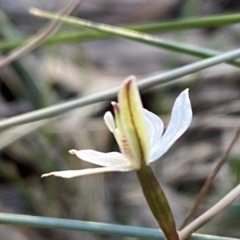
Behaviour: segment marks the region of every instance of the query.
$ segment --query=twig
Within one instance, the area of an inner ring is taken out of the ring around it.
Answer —
[[[191,223],[186,227],[183,230],[179,231],[179,236],[181,240],[187,239],[190,235],[201,227],[213,218],[223,210],[235,200],[240,194],[240,184],[236,187],[223,198],[216,204],[206,212],[203,214],[198,218]]]
[[[25,43],[24,45],[17,48],[12,51],[6,56],[1,59],[0,60],[0,68],[1,68],[7,65],[13,61],[17,59],[22,55],[27,53],[31,51],[41,44],[44,40],[50,36],[60,27],[61,23],[57,20],[52,20],[42,29],[38,32]],[[74,0],[72,1],[71,1],[63,8],[57,13],[60,15],[67,15],[69,14],[80,4],[81,0]]]
[[[231,150],[239,137],[240,133],[240,127],[238,127],[231,142],[226,151],[217,165],[212,172],[208,177],[205,183],[199,193],[193,206],[187,214],[180,228],[181,229],[184,227],[191,218],[198,208],[200,204],[205,196],[215,177],[221,168],[228,158],[228,156]]]

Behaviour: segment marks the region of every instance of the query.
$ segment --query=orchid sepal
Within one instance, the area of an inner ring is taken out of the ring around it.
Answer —
[[[153,118],[148,125],[148,129],[150,126],[154,126],[155,130],[159,132],[159,137],[154,140],[151,140],[157,134],[155,133],[150,134],[150,157],[149,162],[153,162],[157,160],[167,152],[170,148],[182,135],[188,128],[191,123],[192,119],[192,111],[191,104],[189,96],[189,89],[184,89],[186,90],[182,91],[176,99],[173,106],[170,120],[165,132],[161,137],[161,133],[162,129],[161,122],[157,123],[157,119],[153,116],[155,115],[149,116],[153,113],[150,112],[147,117],[149,118]],[[159,127],[159,130],[156,129]]]
[[[80,170],[72,170],[60,171],[56,171],[45,174],[44,173],[41,177],[43,178],[48,177],[55,177],[68,178],[72,178],[82,176],[95,174],[109,172],[125,172],[133,170],[134,168],[130,166],[122,165],[117,165],[119,166],[105,167],[91,168]]]

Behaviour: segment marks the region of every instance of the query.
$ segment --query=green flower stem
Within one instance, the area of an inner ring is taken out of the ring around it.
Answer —
[[[217,51],[213,50],[185,44],[176,42],[169,40],[164,40],[149,34],[144,33],[133,30],[125,29],[127,28],[115,27],[110,25],[98,23],[82,19],[66,16],[59,16],[59,15],[43,11],[36,9],[31,9],[31,13],[37,16],[61,21],[62,22],[70,24],[74,26],[80,27],[84,27],[101,32],[128,39],[146,44],[153,46],[162,48],[176,52],[182,53],[202,58],[207,58],[221,54]],[[240,60],[235,60],[234,62],[230,60],[229,64],[240,67]]]
[[[166,236],[167,240],[179,240],[179,237],[176,228],[175,222],[169,205],[166,197],[160,185],[154,175],[150,166],[146,166],[142,166],[138,171],[137,169],[137,175],[139,180],[145,197],[152,212],[160,227]]]
[[[24,215],[14,214],[0,213],[0,224],[29,227],[46,228],[54,229],[69,230],[82,231],[101,234],[106,234],[119,236],[140,238],[141,239],[148,239],[165,240],[164,234],[160,230],[156,229],[137,227],[119,225],[94,222],[90,222],[75,220],[65,219],[51,218],[45,217]],[[214,236],[199,234],[193,234],[188,240],[237,240],[239,239],[218,236]]]

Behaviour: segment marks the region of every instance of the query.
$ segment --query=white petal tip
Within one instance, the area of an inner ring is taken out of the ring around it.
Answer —
[[[78,150],[73,149],[68,151],[70,152],[69,153],[73,155],[75,155],[77,151]]]
[[[186,94],[189,95],[189,88],[186,88],[183,92],[182,90],[182,94]]]
[[[55,177],[55,175],[51,173],[46,173],[48,174],[44,174],[40,177],[42,178],[49,177]]]
[[[114,131],[116,127],[114,118],[111,112],[109,111],[105,113],[103,118],[104,118],[105,123],[110,131],[113,132],[114,132]]]
[[[185,98],[189,98],[189,88],[186,88],[186,89],[182,91],[179,95],[179,98],[182,98],[180,97]]]

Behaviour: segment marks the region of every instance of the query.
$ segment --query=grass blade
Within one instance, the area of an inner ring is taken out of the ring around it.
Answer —
[[[185,19],[174,21],[161,22],[144,24],[132,25],[124,25],[121,27],[141,32],[150,33],[185,30],[187,29],[200,28],[214,27],[226,25],[230,24],[239,23],[240,21],[240,14],[229,14],[227,15],[217,15],[205,17],[193,18]],[[45,41],[43,45],[59,44],[68,42],[72,43],[101,39],[109,37],[113,37],[109,34],[92,31],[82,31],[81,33],[77,33],[75,32],[62,33],[58,35],[50,37]],[[17,47],[27,41],[27,39],[18,39],[20,40],[0,42],[0,51],[8,51],[13,49]]]
[[[83,231],[88,232],[100,234],[105,234],[123,236],[134,237],[142,239],[154,239],[163,240],[165,239],[164,235],[161,230],[156,229],[137,227],[126,226],[113,224],[109,224],[93,222],[89,222],[74,220],[64,219],[50,218],[37,216],[33,216],[13,214],[0,213],[0,224],[4,224],[18,226],[25,226],[43,228],[59,229]],[[188,239],[193,240],[207,240],[211,238],[211,240],[237,240],[234,238],[223,237],[217,236],[213,236],[198,234],[194,234]]]
[[[48,107],[38,110],[23,114],[4,120],[0,120],[0,130],[21,124],[27,123],[43,119],[57,116],[75,108],[86,106],[95,103],[112,99],[110,98],[116,97],[119,88],[114,88],[104,92],[77,99],[56,105]],[[167,72],[143,79],[138,84],[140,90],[146,89],[152,87],[168,82],[181,77],[204,69],[218,64],[238,57],[240,56],[240,49],[236,50],[230,51],[220,55],[181,67]]]
[[[124,28],[111,26],[106,24],[102,24],[90,21],[72,17],[66,16],[59,16],[59,15],[43,11],[36,9],[31,9],[30,12],[35,15],[45,18],[57,20],[73,25],[73,26],[84,27],[94,30],[120,37],[125,38],[153,46],[162,48],[176,52],[182,53],[202,58],[207,58],[221,54],[214,50],[199,47],[176,42],[169,40],[163,40],[159,38],[152,35],[143,33],[133,30],[126,29]],[[233,61],[228,62],[232,65],[240,67],[240,60]]]

